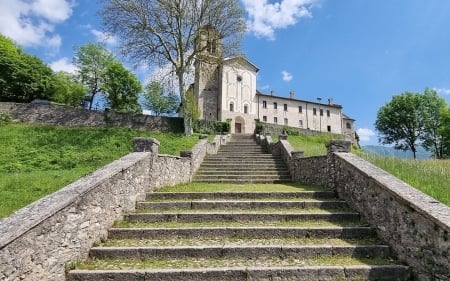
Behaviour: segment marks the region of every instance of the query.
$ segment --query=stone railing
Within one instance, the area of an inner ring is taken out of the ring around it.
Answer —
[[[269,146],[272,153],[277,154],[287,154],[283,158],[289,166],[294,181],[306,184],[326,186],[333,190],[354,209],[359,212],[370,225],[376,228],[379,236],[384,242],[389,244],[397,255],[399,259],[411,266],[416,280],[437,281],[450,280],[450,208],[405,183],[384,171],[351,153],[351,143],[346,141],[332,141],[327,144],[328,155],[303,158],[301,152],[292,151],[291,145],[287,146],[282,140],[276,144],[271,143],[269,138],[260,137],[259,140]]]
[[[107,235],[107,229],[112,225],[114,221],[122,219],[124,214],[134,210],[136,201],[144,199],[146,193],[162,186],[189,182],[193,174],[206,153],[215,153],[226,139],[219,135],[212,144],[202,139],[186,157],[177,157],[166,155],[158,155],[159,144],[157,140],[149,138],[138,138],[134,140],[134,152],[65,187],[58,191],[35,202],[0,221],[0,280],[64,280],[66,265],[88,257],[88,252],[94,243]]]

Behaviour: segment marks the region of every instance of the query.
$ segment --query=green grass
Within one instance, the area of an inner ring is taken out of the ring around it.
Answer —
[[[354,153],[369,162],[386,171],[432,197],[445,204],[450,206],[450,160],[438,160],[434,159],[426,160],[400,159],[402,158],[378,156],[374,154],[364,153],[359,150],[354,150]],[[319,136],[289,136],[288,139],[295,150],[305,151],[305,157],[321,155],[326,155],[325,143],[334,138],[334,135],[321,135]]]
[[[404,159],[392,157],[385,157],[358,151],[355,153],[367,161],[377,166],[432,197],[445,204],[450,206],[450,160],[439,160],[435,159],[423,160]]]
[[[179,155],[179,151],[191,149],[198,140],[198,135],[187,137],[177,134],[169,134],[141,131],[125,128],[68,128],[64,127],[17,124],[0,125],[0,217],[5,217],[20,208],[29,204],[46,195],[50,194],[71,182],[94,171],[100,167],[132,152],[132,137],[153,137],[159,140],[161,144],[159,153]]]
[[[304,185],[296,183],[280,184],[231,184],[219,183],[221,184],[213,183],[194,183],[181,184],[174,186],[169,186],[163,187],[157,190],[157,192],[287,192],[310,191],[327,191],[323,187]]]

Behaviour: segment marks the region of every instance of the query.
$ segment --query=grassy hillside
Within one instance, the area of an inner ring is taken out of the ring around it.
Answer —
[[[354,153],[371,163],[392,174],[412,186],[433,197],[446,205],[450,206],[450,160],[422,160],[404,159],[393,157],[380,156],[370,153],[365,153],[359,150],[355,150]],[[326,155],[325,143],[330,139],[325,136],[318,137],[306,136],[289,136],[288,140],[295,149],[305,151],[305,156]]]
[[[186,137],[182,135],[138,131],[125,128],[109,128],[101,129],[79,128],[67,128],[52,126],[44,126],[17,124],[0,125],[0,217],[4,217],[16,210],[46,195],[51,193],[106,164],[127,154],[132,151],[132,137],[153,137],[161,141],[160,153],[178,155],[180,150],[187,150],[193,147],[198,140],[198,136]]]

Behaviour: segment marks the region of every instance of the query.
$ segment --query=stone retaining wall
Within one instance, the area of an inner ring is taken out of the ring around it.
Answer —
[[[281,140],[277,145],[264,141],[271,147],[273,154],[284,150],[286,154],[284,158],[291,171],[294,180],[306,184],[326,186],[336,191],[339,197],[347,201],[352,208],[359,212],[372,227],[376,228],[378,236],[386,243],[390,245],[400,260],[406,262],[412,269],[416,281],[446,281],[450,279],[450,208],[357,156],[350,152],[351,143],[346,141],[333,141],[327,144],[328,155],[315,157],[302,158],[302,152],[295,152]]]
[[[78,127],[126,127],[141,130],[164,132],[183,132],[183,119],[175,117],[160,117],[138,114],[119,113],[111,110],[103,112],[65,106],[53,105],[45,105],[25,103],[0,102],[0,112],[4,112],[10,114],[14,122],[20,122],[44,124]]]
[[[149,138],[137,138],[134,142],[134,152],[65,187],[58,191],[35,202],[0,221],[0,280],[10,281],[15,280],[39,280],[54,281],[65,280],[65,273],[66,265],[81,259],[87,258],[89,250],[94,243],[107,235],[107,229],[111,227],[114,221],[122,219],[124,214],[133,210],[137,200],[143,200],[146,193],[163,186],[189,182],[193,174],[207,152],[214,153],[219,148],[222,139],[218,136],[213,143],[209,143],[205,140],[200,141],[186,157],[176,157],[168,155],[158,155],[159,141]]]

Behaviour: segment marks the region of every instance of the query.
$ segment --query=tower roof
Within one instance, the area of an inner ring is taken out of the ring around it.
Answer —
[[[258,72],[259,70],[259,68],[255,65],[245,58],[241,56],[236,56],[238,57],[224,58],[224,64],[228,64],[237,63],[241,64],[246,65],[254,69],[255,72]]]

